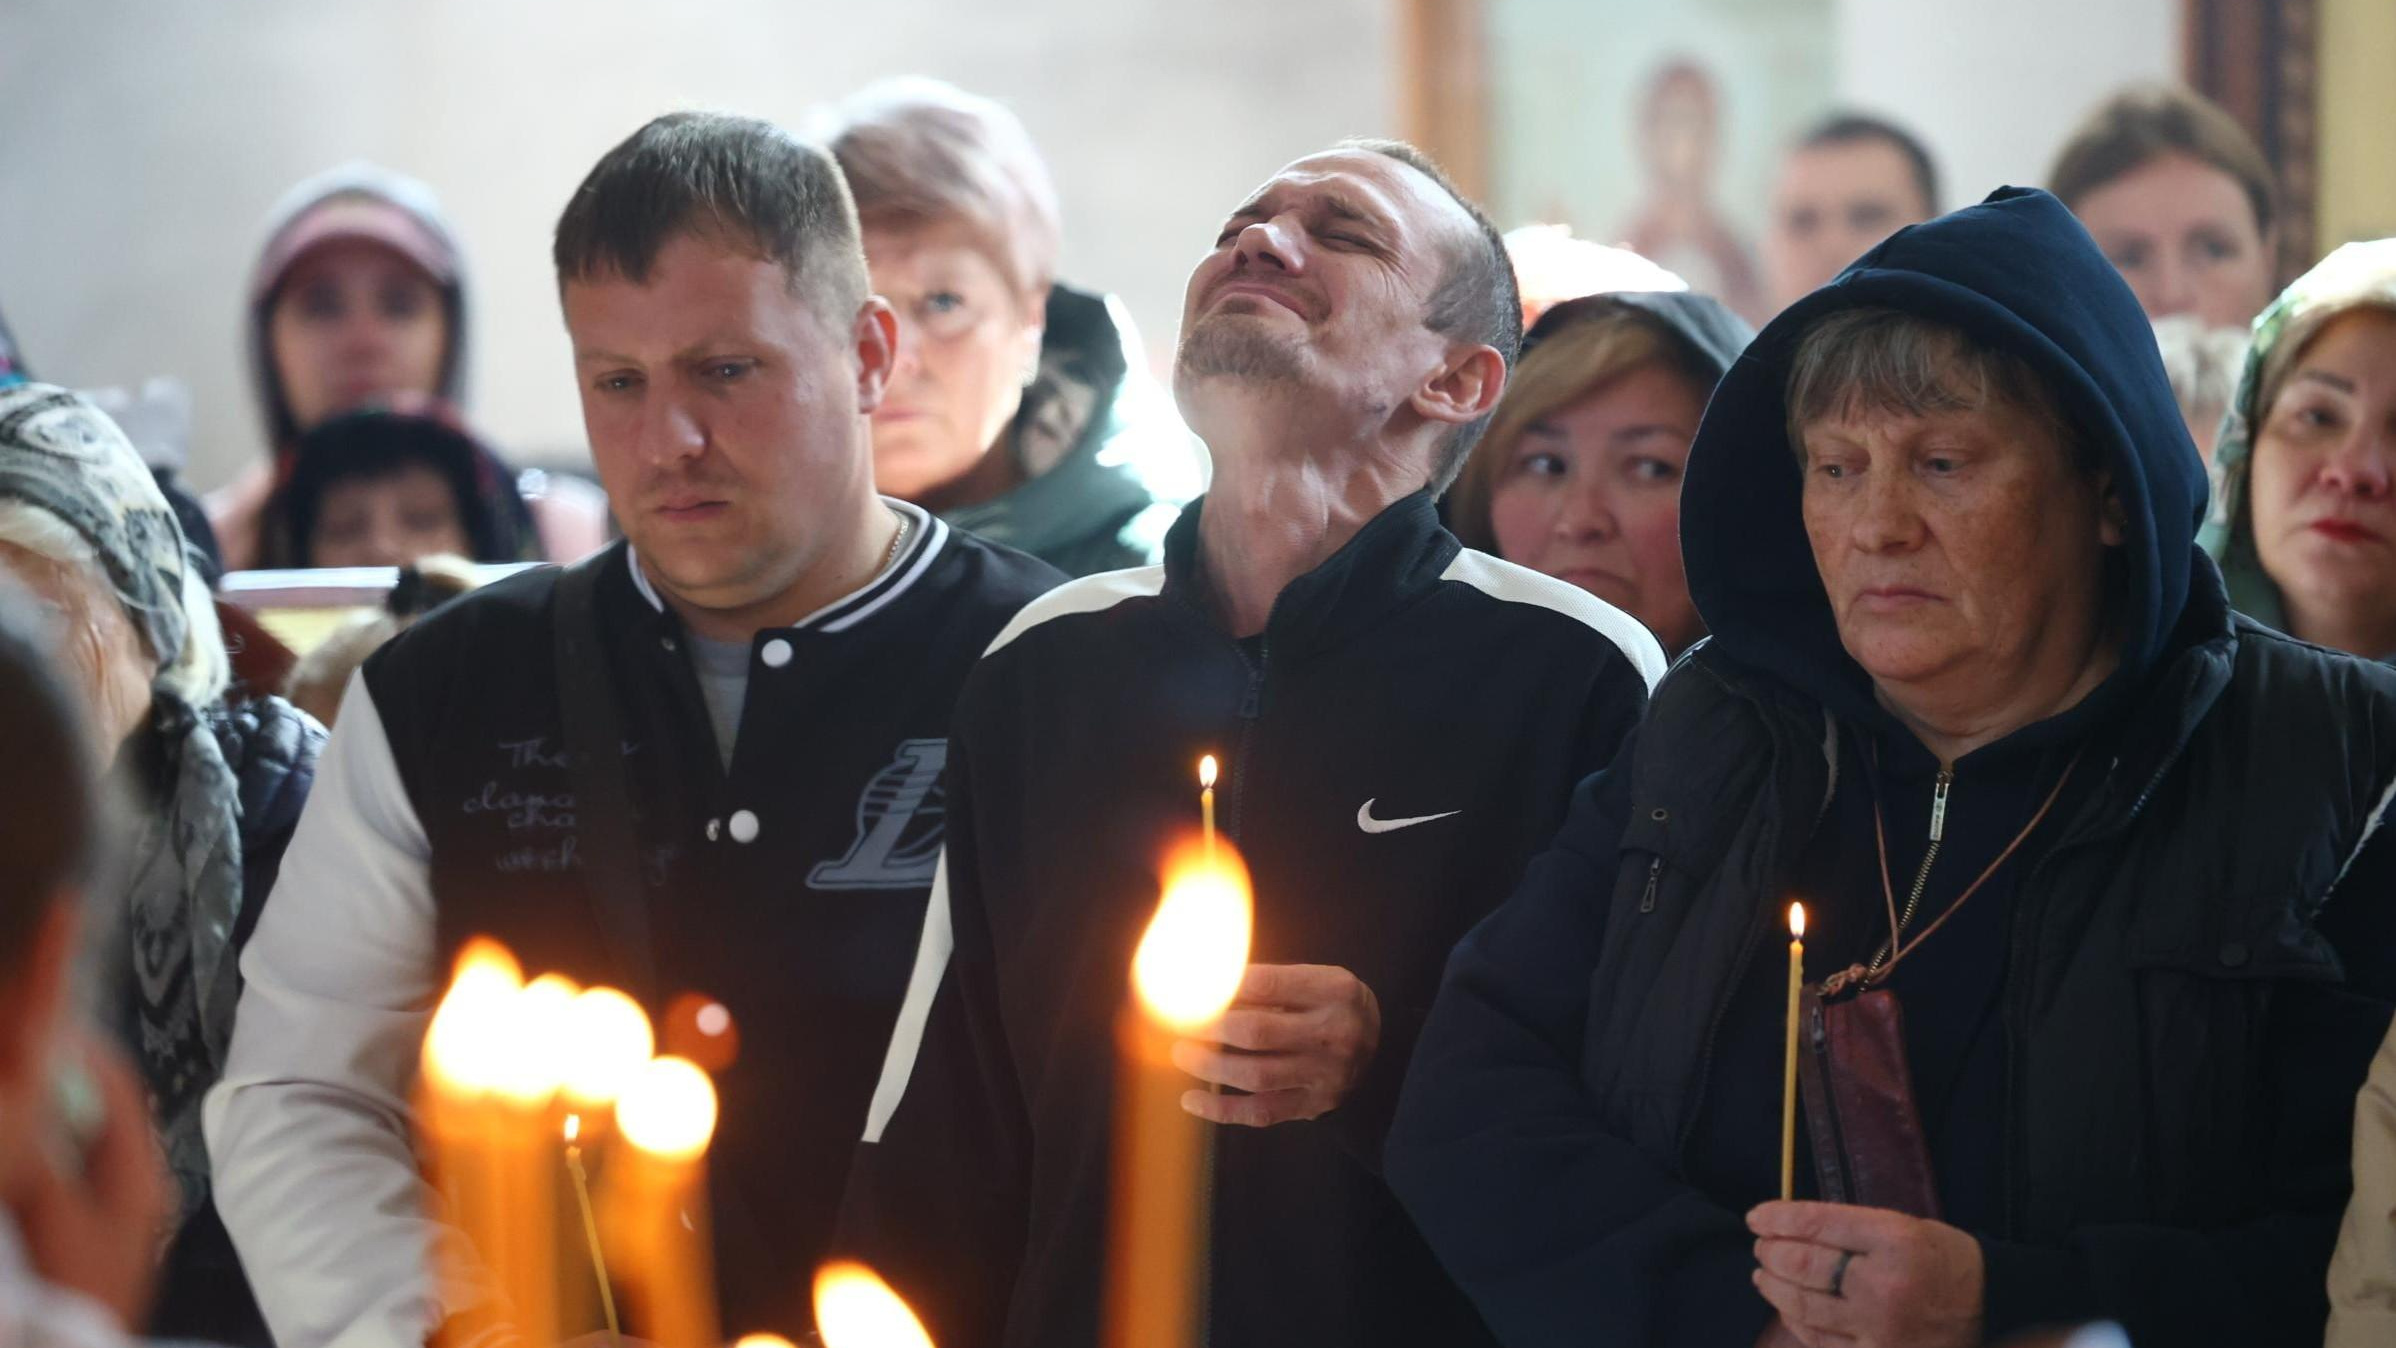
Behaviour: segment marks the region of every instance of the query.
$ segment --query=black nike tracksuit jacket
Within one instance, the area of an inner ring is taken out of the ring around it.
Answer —
[[[1374,989],[1384,1019],[1378,1055],[1347,1100],[1317,1121],[1216,1130],[1211,1342],[1242,1347],[1487,1343],[1476,1314],[1442,1272],[1379,1177],[1379,1152],[1398,1086],[1451,944],[1506,895],[1558,826],[1574,784],[1609,761],[1663,667],[1660,649],[1633,620],[1574,587],[1460,547],[1421,493],[1387,509],[1330,559],[1283,590],[1260,637],[1235,641],[1208,615],[1193,504],[1169,536],[1165,566],[1089,577],[1049,593],[1015,618],[968,680],[950,740],[947,845],[916,965],[852,1176],[835,1249],[871,1263],[916,1307],[943,1348],[1072,1348],[1096,1343],[1104,1274],[1117,1024],[1133,949],[1156,904],[1162,853],[1198,824],[1194,766],[1208,752],[1222,759],[1219,824],[1251,866],[1257,900],[1253,961],[1342,965]]]

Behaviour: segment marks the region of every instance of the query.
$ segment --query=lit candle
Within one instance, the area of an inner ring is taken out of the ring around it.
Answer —
[[[1793,1199],[1796,1113],[1797,1108],[1800,994],[1803,983],[1803,936],[1805,929],[1805,911],[1801,903],[1791,903],[1789,911],[1790,944],[1787,999],[1780,1191],[1781,1200],[1786,1201]]]
[[[1214,788],[1218,773],[1218,765],[1215,756],[1207,755],[1200,760],[1198,772],[1201,789],[1202,824],[1205,855],[1210,862],[1214,855],[1216,833],[1214,802]]]
[[[1131,970],[1135,996],[1118,1021],[1120,1064],[1116,1085],[1116,1136],[1104,1342],[1112,1348],[1192,1348],[1203,1341],[1204,1291],[1201,1280],[1211,1223],[1206,1124],[1181,1107],[1190,1080],[1171,1063],[1170,1048],[1180,1038],[1208,1038],[1235,996],[1247,963],[1254,915],[1247,874],[1235,851],[1225,848],[1173,857],[1157,912],[1138,947]]]
[[[872,1269],[854,1262],[838,1261],[825,1265],[815,1276],[813,1301],[818,1333],[827,1348],[933,1348],[933,1341],[909,1306]],[[745,1338],[736,1348],[749,1343]]]
[[[662,1348],[718,1348],[710,1221],[705,1198],[705,1154],[717,1120],[718,1099],[706,1072],[684,1058],[662,1057],[645,1064],[625,1086],[615,1108],[618,1134],[629,1150],[614,1157],[604,1181],[611,1200],[602,1204],[616,1219],[619,1276],[637,1309],[634,1318],[638,1334]]]
[[[465,1237],[465,1248],[487,1262],[502,1239],[504,1161],[501,1155],[502,1115],[494,1097],[508,1063],[502,1047],[522,989],[522,973],[512,954],[495,942],[477,938],[461,949],[451,983],[430,1022],[422,1054],[417,1114],[431,1164],[431,1180],[443,1203],[440,1218]],[[457,1252],[452,1242],[441,1243],[444,1254]],[[471,1270],[455,1269],[452,1276],[472,1277]]]
[[[560,1342],[559,1254],[562,1230],[558,1210],[559,1155],[554,1149],[563,1122],[553,1111],[561,1086],[573,1009],[582,990],[564,976],[552,973],[531,979],[514,1000],[513,1011],[492,1030],[495,1052],[504,1063],[497,1075],[494,1096],[498,1112],[499,1204],[496,1235],[484,1251],[499,1285],[513,1309],[515,1326],[533,1343]]]
[[[591,1262],[604,1320],[611,1342],[620,1342],[621,1328],[615,1305],[602,1242],[590,1198],[588,1179],[580,1148],[581,1115],[569,1113],[564,1124],[565,1157]]]

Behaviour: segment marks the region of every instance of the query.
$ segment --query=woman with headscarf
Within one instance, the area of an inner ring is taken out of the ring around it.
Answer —
[[[2258,319],[2231,412],[2223,420],[2215,456],[2222,489],[2201,540],[2221,565],[2234,608],[2306,641],[2373,659],[2396,660],[2396,238],[2344,245],[2289,287]]]
[[[1573,583],[1631,614],[1653,633],[1669,656],[1677,656],[1705,634],[1689,595],[1680,555],[1680,491],[1690,445],[1713,387],[1752,335],[1745,323],[1712,298],[1688,292],[1629,292],[1576,298],[1549,308],[1530,330],[1501,402],[1448,497],[1450,528],[1464,544]]]
[[[414,179],[365,163],[350,163],[301,182],[277,204],[250,285],[248,354],[271,457],[206,498],[228,570],[259,565],[264,507],[288,474],[301,436],[335,415],[396,398],[462,404],[467,360],[467,284],[461,247],[430,188]],[[519,493],[511,503],[528,537],[537,531],[545,556],[567,561],[597,549],[606,539],[604,500],[595,488],[560,475],[525,475],[541,486],[529,499],[515,471],[500,467]]]
[[[1581,787],[1567,824],[1512,898],[1459,945],[1412,1064],[1384,1163],[1427,1238],[1507,1345],[1790,1344],[1969,1348],[2049,1326],[2113,1319],[2140,1345],[2319,1345],[2356,1091],[2396,998],[2396,833],[2378,826],[2396,789],[2396,671],[2297,642],[2232,614],[2213,563],[2195,544],[2206,483],[2137,299],[2057,200],[2009,188],[1980,205],[1897,233],[1762,330],[1717,388],[1691,453],[1681,506],[1686,575],[1711,639],[1673,667],[1616,763]],[[1818,1002],[1799,1014],[1805,1105],[1782,1171],[1790,901],[1807,905],[1802,971]]]
[[[239,991],[238,952],[258,917],[310,784],[324,730],[277,697],[227,702],[228,663],[214,610],[179,525],[141,460],[114,424],[78,395],[55,387],[28,383],[0,391],[0,568],[51,608],[66,636],[62,653],[87,701],[107,773],[139,810],[138,828],[108,881],[120,898],[106,909],[122,929],[105,947],[117,989],[110,1004],[155,1102],[162,1142],[182,1192],[180,1225],[166,1261],[155,1329],[163,1335],[259,1344],[265,1332],[212,1204],[199,1106],[221,1069]]]

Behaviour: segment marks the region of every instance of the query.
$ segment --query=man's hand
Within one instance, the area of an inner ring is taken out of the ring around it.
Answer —
[[[170,1209],[170,1183],[154,1136],[144,1089],[133,1071],[114,1050],[86,1036],[65,1051],[80,1054],[99,1089],[106,1110],[100,1131],[83,1160],[83,1174],[60,1174],[46,1157],[35,1162],[17,1217],[33,1268],[46,1281],[78,1292],[109,1309],[130,1332],[144,1323],[153,1286],[160,1237]]]
[[[1748,1226],[1758,1236],[1756,1285],[1798,1341],[1812,1348],[1974,1348],[1982,1342],[1985,1267],[1977,1240],[1957,1228],[1884,1210],[1815,1202],[1770,1202],[1748,1213]]]
[[[1249,965],[1233,1005],[1217,1027],[1219,1042],[1183,1040],[1172,1048],[1175,1065],[1201,1080],[1250,1092],[1240,1097],[1193,1090],[1181,1098],[1185,1110],[1216,1123],[1260,1127],[1318,1117],[1339,1105],[1372,1060],[1380,1039],[1381,1016],[1371,989],[1345,968],[1316,965]]]

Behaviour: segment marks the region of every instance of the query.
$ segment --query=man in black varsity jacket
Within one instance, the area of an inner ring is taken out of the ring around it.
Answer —
[[[1574,587],[1460,548],[1433,511],[1499,395],[1521,332],[1512,275],[1498,235],[1425,158],[1394,142],[1359,142],[1291,164],[1235,212],[1190,280],[1175,378],[1179,405],[1214,457],[1213,490],[1174,527],[1163,567],[1090,577],[1053,591],[1012,622],[966,684],[949,757],[947,846],[911,984],[870,1113],[835,1248],[875,1265],[923,1315],[936,1341],[959,1348],[1079,1348],[1096,1342],[1104,1267],[1116,1020],[1167,844],[1195,826],[1193,767],[1205,752],[1221,758],[1220,823],[1253,869],[1257,907],[1253,965],[1218,1043],[1183,1043],[1176,1059],[1193,1077],[1189,1108],[1216,1123],[1211,1342],[1242,1347],[1485,1343],[1487,1335],[1378,1178],[1378,1154],[1400,1080],[1451,944],[1504,897],[1559,824],[1573,785],[1608,762],[1664,665],[1657,643],[1631,619]]]
[[[562,302],[595,461],[627,540],[589,564],[512,576],[438,612],[372,657],[352,685],[277,886],[242,965],[248,981],[226,1072],[206,1111],[220,1207],[280,1345],[419,1345],[439,1326],[470,1332],[496,1311],[473,1270],[436,1277],[426,1256],[458,1239],[423,1216],[407,1105],[421,1036],[457,945],[481,932],[511,944],[527,968],[628,987],[652,1005],[694,989],[728,1006],[742,1031],[742,1057],[718,1078],[723,1110],[710,1163],[726,1329],[805,1333],[807,1296],[910,967],[940,846],[946,728],[967,669],[1014,612],[1062,576],[874,493],[868,424],[896,349],[891,311],[868,291],[852,203],[831,161],[761,122],[680,113],[655,120],[602,159],[567,206],[555,236]]]

